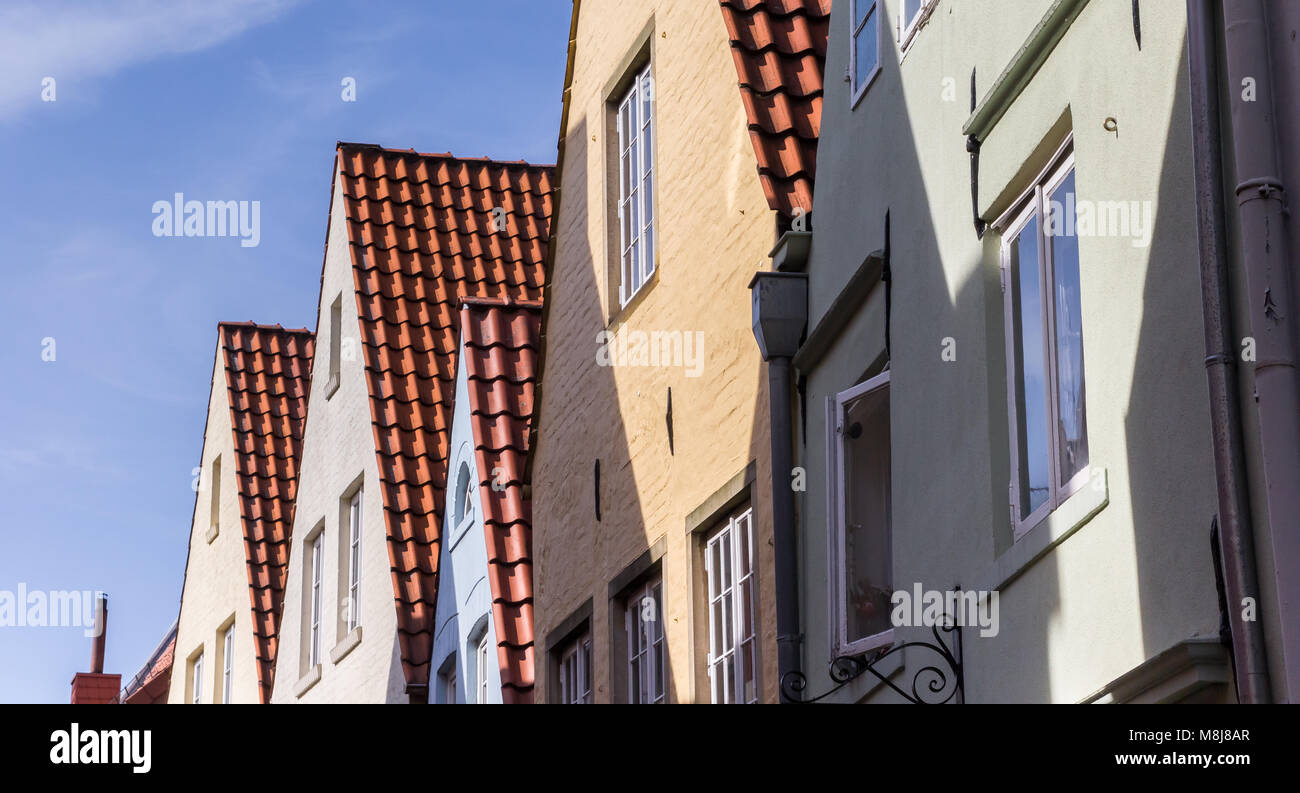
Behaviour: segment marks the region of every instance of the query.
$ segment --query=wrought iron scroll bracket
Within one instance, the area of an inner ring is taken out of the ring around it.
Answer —
[[[960,703],[964,701],[962,629],[955,619],[932,627],[934,642],[908,641],[858,655],[839,656],[831,662],[828,673],[834,686],[818,696],[805,697],[808,680],[801,672],[789,672],[780,681],[782,701],[800,704],[808,704],[827,699],[865,674],[869,674],[912,704],[931,704]],[[882,661],[909,648],[934,655],[912,675],[909,688],[902,687],[877,667]]]

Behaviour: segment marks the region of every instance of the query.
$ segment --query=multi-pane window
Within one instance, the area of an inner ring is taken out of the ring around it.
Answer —
[[[561,704],[592,704],[591,671],[592,650],[590,634],[584,634],[573,642],[561,653],[559,665],[559,700]]]
[[[350,632],[359,625],[360,611],[360,591],[363,491],[359,489],[350,499],[348,511],[349,518],[348,591],[346,629]]]
[[[757,701],[757,644],[755,632],[756,584],[754,576],[754,554],[751,509],[746,509],[715,531],[706,542],[706,570],[708,582],[709,614],[709,658],[708,663],[712,701],[716,703],[752,703]]]
[[[310,617],[308,666],[313,667],[320,663],[321,651],[322,575],[324,533],[319,533],[310,543]]]
[[[662,608],[662,580],[657,574],[639,587],[626,599],[625,622],[627,662],[628,701],[633,704],[649,704],[665,702],[665,651]]]
[[[833,566],[831,573],[833,610],[835,614],[835,650],[841,654],[857,654],[892,642],[890,610],[892,593],[891,518],[890,498],[891,474],[889,375],[887,371],[837,395],[833,401],[829,439],[834,475],[832,480]]]
[[[489,681],[489,642],[488,631],[485,630],[478,640],[476,652],[476,701],[479,705],[488,703]]]
[[[1001,260],[1007,333],[1008,386],[1012,473],[1010,485],[1011,517],[1017,538],[1082,486],[1089,476],[1083,345],[1082,341],[1080,264],[1074,213],[1076,205],[1073,154],[1067,145],[1053,167],[1034,185],[1003,229]]]
[[[222,663],[222,703],[227,704],[232,703],[233,655],[234,624],[226,629],[223,636]]]
[[[852,102],[856,103],[874,78],[879,69],[879,21],[878,0],[850,0],[850,69]]]
[[[654,131],[653,119],[654,89],[651,67],[647,65],[636,77],[617,107],[619,167],[618,218],[620,229],[620,257],[621,267],[620,302],[626,304],[649,279],[655,268]]]
[[[191,687],[191,702],[194,704],[201,704],[203,687],[203,655],[201,651],[195,658],[192,664]]]

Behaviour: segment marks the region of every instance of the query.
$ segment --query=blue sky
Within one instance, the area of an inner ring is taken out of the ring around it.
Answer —
[[[346,140],[428,151],[554,163],[570,8],[568,0],[498,0],[492,3],[119,0],[105,3],[7,2],[0,10],[0,410],[0,591],[104,590],[111,598],[106,670],[132,676],[176,617],[195,496],[190,486],[200,454],[218,320],[314,327],[335,141]],[[88,670],[91,644],[79,628],[0,627],[0,702],[67,702],[73,673]],[[178,192],[195,199],[261,201],[260,245],[242,248],[237,238],[158,238],[152,234],[152,204]],[[343,78],[356,78],[356,103],[341,101]],[[54,102],[41,101],[43,78],[54,77]],[[43,361],[46,338],[53,338],[55,361]]]

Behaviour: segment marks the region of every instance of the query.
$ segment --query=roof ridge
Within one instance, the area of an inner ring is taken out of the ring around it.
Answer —
[[[520,167],[542,169],[555,169],[555,163],[533,163],[523,159],[515,160],[502,160],[486,156],[480,157],[462,157],[449,152],[420,152],[413,148],[403,149],[382,146],[377,144],[339,141],[335,144],[337,150],[372,150],[396,155],[413,156],[429,159],[449,160],[458,162],[479,163],[511,167]]]

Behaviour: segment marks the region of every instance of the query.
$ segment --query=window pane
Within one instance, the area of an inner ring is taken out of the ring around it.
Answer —
[[[1088,466],[1088,443],[1086,430],[1085,385],[1082,338],[1079,259],[1078,242],[1073,222],[1050,224],[1054,283],[1054,300],[1059,424],[1057,428],[1058,462],[1061,487],[1067,484],[1073,476]],[[1074,173],[1071,172],[1052,195],[1053,211],[1064,211],[1064,207],[1076,205],[1073,199],[1075,190]]]
[[[862,30],[855,34],[854,45],[856,53],[855,89],[860,88],[874,69],[877,63],[878,51],[877,16],[873,11]]]
[[[844,549],[847,640],[852,641],[871,636],[888,629],[891,593],[891,563],[889,554],[890,500],[890,455],[889,388],[880,388],[856,398],[845,407],[843,440],[845,475],[845,545]]]
[[[855,0],[854,7],[854,12],[853,25],[855,31],[859,26],[866,14],[872,10],[874,0]]]
[[[1027,517],[1048,500],[1050,492],[1050,461],[1048,447],[1047,367],[1043,325],[1043,305],[1040,284],[1040,266],[1037,246],[1039,222],[1035,215],[1010,245],[1010,279],[1012,289],[1016,403],[1019,470],[1019,516]]]
[[[921,0],[902,0],[902,17],[904,30],[912,24],[920,10],[921,6]]]

